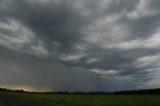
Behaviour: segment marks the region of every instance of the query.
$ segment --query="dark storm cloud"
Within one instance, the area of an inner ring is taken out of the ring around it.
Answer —
[[[2,86],[7,83],[15,85],[40,86],[48,87],[48,88],[56,90],[68,90],[72,91],[81,90],[108,90],[131,89],[155,86],[159,85],[158,79],[160,75],[158,71],[160,68],[159,64],[160,56],[159,45],[160,47],[160,33],[159,29],[160,23],[159,0],[102,0],[100,3],[99,0],[25,0],[0,0],[0,43],[1,71],[2,79],[7,75],[7,79],[1,80]],[[108,82],[114,82],[113,86]],[[41,78],[45,78],[42,82]],[[12,67],[7,67],[8,64]]]
[[[53,1],[55,0],[46,3],[42,3],[37,1],[31,1],[33,0],[28,1],[20,0],[14,0],[16,1],[12,1],[8,8],[12,8],[5,11],[6,17],[12,18],[20,21],[20,23],[28,27],[35,33],[36,33],[38,40],[41,40],[45,42],[45,46],[51,51],[57,47],[53,47],[56,46],[60,47],[58,48],[59,52],[63,52],[67,51],[76,43],[81,39],[80,33],[79,31],[81,26],[86,22],[83,18],[73,7],[72,3],[68,3],[65,1],[61,0],[57,2]],[[4,3],[6,2],[5,0]]]

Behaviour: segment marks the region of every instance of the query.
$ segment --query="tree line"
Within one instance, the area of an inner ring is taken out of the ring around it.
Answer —
[[[160,95],[160,88],[148,89],[131,90],[116,91],[112,92],[70,92],[66,91],[52,92],[29,92],[25,91],[22,89],[13,90],[5,88],[0,88],[0,92],[11,92],[26,93],[34,93],[49,94],[61,94],[74,95],[78,95],[76,94],[81,95]]]

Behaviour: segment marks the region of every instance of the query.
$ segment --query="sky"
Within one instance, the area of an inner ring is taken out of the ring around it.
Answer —
[[[13,89],[22,89],[32,91],[107,91],[124,90],[154,88],[160,87],[160,0],[0,0],[0,87],[5,87]]]

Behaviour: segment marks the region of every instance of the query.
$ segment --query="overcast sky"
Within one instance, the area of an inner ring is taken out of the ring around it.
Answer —
[[[19,88],[41,91],[43,90],[64,91],[108,91],[132,89],[151,88],[160,87],[160,0],[0,0],[0,87]]]

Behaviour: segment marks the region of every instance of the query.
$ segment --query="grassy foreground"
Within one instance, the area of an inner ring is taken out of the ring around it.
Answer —
[[[57,104],[59,106],[160,106],[160,95],[155,96],[153,95],[119,95],[120,96],[116,95],[62,95],[44,94],[38,94],[20,93],[13,93],[13,95],[20,97],[27,98],[29,99],[41,101],[53,104]]]
[[[2,100],[0,98],[0,106],[4,106],[4,104]]]

